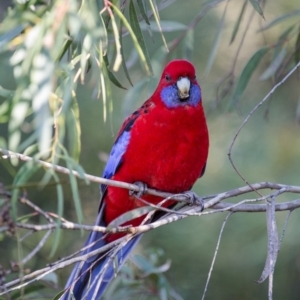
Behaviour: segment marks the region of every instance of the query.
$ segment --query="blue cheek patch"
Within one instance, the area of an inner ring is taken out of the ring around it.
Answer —
[[[189,105],[196,106],[201,100],[201,91],[199,86],[194,84],[191,84],[190,93],[190,95],[188,99],[184,101],[180,101],[180,99],[178,95],[178,90],[176,84],[163,88],[161,92],[161,98],[165,105],[169,108],[173,108],[181,106]]]

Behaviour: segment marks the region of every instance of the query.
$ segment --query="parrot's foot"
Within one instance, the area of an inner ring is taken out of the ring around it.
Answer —
[[[201,207],[201,211],[205,210],[204,209],[204,200],[195,193],[191,191],[188,191],[183,194],[186,195],[190,202],[189,203],[190,206],[197,205],[195,206],[199,206]]]
[[[137,196],[135,197],[139,198],[146,193],[147,189],[148,189],[147,184],[143,183],[143,182],[138,181],[133,184],[137,185],[139,187],[139,191],[138,192],[130,190],[129,193],[130,196]]]

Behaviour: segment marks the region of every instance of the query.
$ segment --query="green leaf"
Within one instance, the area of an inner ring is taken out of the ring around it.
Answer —
[[[141,60],[143,63],[147,73],[149,74],[147,75],[151,75],[152,73],[148,66],[145,55],[139,44],[138,40],[135,34],[127,20],[121,11],[116,6],[112,4],[111,6],[113,7],[114,11],[119,17],[120,18],[127,29],[131,36],[135,47],[139,55]]]
[[[154,4],[152,0],[149,0],[152,11],[156,22],[158,27],[161,34],[161,37],[165,47],[167,51],[168,53],[169,51],[163,32],[160,24],[159,12],[158,14],[158,12],[155,5]]]
[[[210,51],[210,56],[209,56],[205,71],[205,74],[208,75],[210,71],[216,56],[217,51],[223,29],[224,27],[225,17],[226,7],[220,22],[218,30],[214,40],[212,48]]]
[[[295,26],[296,25],[292,25],[289,27],[279,36],[277,44],[280,43],[284,43],[282,42],[286,41],[287,38],[293,30]]]
[[[10,294],[10,299],[12,300],[29,299],[33,299],[37,297],[32,297],[32,298],[28,295],[32,295],[34,294],[35,296],[39,295],[39,296],[41,295],[37,293],[40,292],[48,287],[44,284],[40,282],[36,282],[33,284],[27,285],[26,287],[20,290],[14,291]]]
[[[33,60],[33,68],[30,75],[31,79],[31,86],[36,88],[33,94],[32,106],[35,116],[34,122],[35,130],[38,135],[38,143],[39,151],[46,155],[50,148],[52,136],[52,118],[50,109],[49,104],[49,99],[52,91],[54,66],[53,62],[48,51],[45,49],[36,55]]]
[[[152,274],[160,274],[165,272],[169,270],[171,265],[171,261],[169,260],[165,263],[164,264],[157,267],[156,267],[141,255],[134,255],[131,259],[132,262],[142,271],[143,271],[143,277],[146,277]]]
[[[0,87],[0,96],[6,98],[11,98],[14,94],[15,92],[14,91],[5,89],[1,86]]]
[[[56,183],[57,201],[58,201],[57,206],[57,213],[59,217],[62,217],[63,215],[63,211],[64,205],[63,207],[64,201],[64,197],[62,185],[60,183],[59,178],[53,171],[53,177]],[[61,218],[57,218],[57,225],[55,233],[51,251],[49,257],[52,258],[58,248],[61,235],[61,227],[60,229],[61,222]]]
[[[34,161],[29,161],[24,164],[19,170],[14,178],[13,182],[13,186],[20,186],[25,184],[32,175],[36,173],[40,166],[35,164]],[[12,192],[11,202],[12,204],[12,216],[13,220],[17,220],[17,202],[19,195],[19,188],[14,188]]]
[[[117,72],[119,69],[123,59],[121,52],[121,46],[119,32],[117,24],[115,18],[113,14],[110,15],[111,20],[114,37],[115,42],[116,56],[115,61],[113,67],[113,71]]]
[[[184,43],[182,43],[183,47],[183,57],[191,61],[192,59],[192,55],[194,48],[194,29],[189,29],[186,33],[186,35],[184,39]]]
[[[17,97],[13,100],[14,104],[13,104],[10,116],[8,127],[9,136],[8,145],[10,150],[13,151],[17,151],[21,139],[21,135],[20,128],[23,123],[28,111],[29,107],[29,102],[17,102]]]
[[[295,62],[297,65],[300,60],[300,28],[299,26],[299,30],[295,46]]]
[[[123,48],[123,44],[122,27],[122,21],[120,21],[119,28],[120,43],[121,47],[122,63],[122,65],[125,75],[131,86],[133,86],[133,84],[130,77],[127,67],[124,53]]]
[[[299,126],[300,124],[300,96],[299,98],[296,111],[296,121]]]
[[[268,79],[272,77],[276,72],[281,65],[286,55],[286,50],[287,49],[283,48],[274,59],[271,63],[270,65],[263,73],[259,78],[259,80],[263,81]]]
[[[11,108],[11,103],[8,101],[6,101],[1,104],[0,105],[0,123],[7,123],[9,120],[9,112]]]
[[[106,54],[104,57],[103,55],[103,60],[104,60],[107,73],[108,77],[113,84],[118,87],[122,89],[128,90],[118,81],[113,72],[110,71],[108,67],[109,67],[109,64],[108,59]],[[123,57],[123,53],[121,52],[122,57]],[[122,64],[124,59],[124,57],[122,60]]]
[[[260,49],[259,49],[250,59],[245,66],[242,72],[234,89],[233,94],[231,101],[230,106],[236,104],[244,92],[253,73],[266,53],[269,51],[269,47],[264,47]]]
[[[158,27],[157,23],[153,21],[150,22],[151,31],[158,32],[159,32],[162,30],[164,32],[172,32],[176,31],[185,30],[188,28],[185,24],[179,22],[173,21],[160,21],[160,27]],[[141,30],[145,31],[149,29],[149,26],[143,23],[140,26]]]
[[[63,290],[59,292],[52,300],[59,300],[61,297],[65,292],[65,290]]]
[[[78,104],[76,100],[75,95],[73,95],[72,99],[73,97],[72,105],[71,109],[66,112],[66,121],[68,140],[68,149],[70,154],[73,159],[78,163],[79,159],[81,148],[81,129],[80,124],[79,111]]]
[[[245,11],[245,10],[247,6],[248,0],[245,0],[240,13],[236,23],[234,27],[233,33],[232,34],[231,39],[229,44],[232,44],[235,39],[236,36],[240,27],[240,24],[243,18]]]
[[[75,207],[76,215],[77,215],[78,223],[82,223],[83,219],[82,208],[79,193],[77,181],[75,175],[71,172],[70,172],[69,176],[72,194]],[[71,171],[73,170],[72,158],[70,157],[69,156],[65,148],[63,146],[62,149],[64,155],[63,159],[64,158],[66,162],[67,168]]]
[[[260,4],[260,1],[258,0],[249,0],[255,10],[265,19],[264,16],[262,8]]]
[[[81,76],[81,82],[83,83],[85,78],[86,68],[90,53],[92,45],[92,39],[91,35],[87,34],[84,39],[83,41],[81,57],[80,61],[81,73],[80,78]]]
[[[146,11],[145,12],[144,0],[139,0],[135,1],[137,2],[140,12],[143,18],[148,25],[150,25],[150,24]]]
[[[135,34],[143,52],[145,56],[147,65],[151,73],[151,75],[153,75],[153,71],[152,69],[151,62],[146,45],[144,39],[139,23],[134,5],[133,1],[132,0],[130,1],[129,10],[130,22],[132,29]]]
[[[259,32],[262,31],[266,30],[282,22],[300,14],[300,9],[298,9],[286,14],[279,16],[281,17],[275,18],[275,19],[268,23],[259,30]]]
[[[9,30],[0,36],[0,50],[10,41],[16,37],[23,31],[26,26],[25,24],[21,24],[10,30]]]

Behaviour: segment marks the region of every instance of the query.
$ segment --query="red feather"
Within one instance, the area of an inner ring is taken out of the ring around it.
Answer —
[[[174,193],[180,193],[190,190],[197,179],[201,174],[206,164],[208,154],[209,142],[206,120],[201,101],[195,106],[181,106],[169,109],[160,98],[160,93],[163,88],[171,84],[164,76],[169,75],[175,83],[182,75],[190,78],[192,83],[197,83],[195,76],[195,71],[191,64],[185,61],[178,61],[179,63],[167,66],[155,92],[136,112],[126,119],[119,133],[119,136],[128,125],[132,125],[130,142],[122,159],[122,163],[111,179],[132,183],[139,181],[146,183],[148,187],[163,191]],[[107,224],[126,212],[145,205],[144,203],[129,195],[128,190],[109,186],[104,200],[106,204],[105,219]],[[163,199],[149,195],[145,195],[141,197],[150,203],[157,204]],[[135,227],[142,222],[143,216],[130,222]],[[116,239],[121,235],[108,236],[109,241]],[[171,206],[174,201],[169,201],[164,206]]]

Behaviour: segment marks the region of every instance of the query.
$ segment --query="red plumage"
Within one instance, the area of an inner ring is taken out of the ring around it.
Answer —
[[[195,70],[191,63],[184,60],[175,60],[168,64],[163,73],[157,88],[152,96],[134,113],[126,119],[120,131],[119,136],[129,123],[133,122],[130,132],[130,141],[122,158],[122,162],[111,179],[132,183],[140,181],[146,184],[150,188],[173,193],[180,193],[190,190],[195,182],[204,172],[208,154],[209,140],[205,116],[201,100],[195,105],[181,105],[174,107],[168,107],[161,98],[161,93],[164,88],[173,85],[182,77],[188,78],[193,85],[198,85],[195,75]],[[105,216],[105,222],[108,224],[123,213],[146,204],[129,195],[128,190],[109,186],[104,197],[106,205]],[[157,204],[163,199],[150,195],[143,195],[142,198],[151,203]],[[144,218],[140,217],[130,222],[134,226],[139,225]],[[108,242],[115,239],[121,235],[112,235],[107,238]],[[175,202],[169,201],[163,206],[170,206]]]
[[[176,60],[169,63],[164,70],[157,88],[152,96],[145,102],[143,106],[126,119],[113,146],[106,166],[103,175],[106,178],[132,183],[139,181],[145,183],[148,187],[163,191],[174,193],[182,193],[190,190],[197,179],[204,174],[208,153],[209,143],[207,126],[202,105],[201,92],[195,76],[195,70],[192,64],[184,60]],[[66,284],[65,293],[60,297],[64,300],[75,299],[100,299],[111,281],[141,237],[136,234],[120,248],[114,249],[114,259],[117,263],[112,263],[112,257],[106,253],[100,253],[76,264]],[[131,210],[146,205],[141,201],[130,195],[128,190],[109,186],[101,185],[101,189],[103,193],[96,225],[107,226],[121,215]],[[121,234],[112,234],[107,236],[100,232],[91,232],[85,244],[83,254],[90,253],[109,242],[119,238]],[[143,194],[142,198],[148,202],[158,204],[163,198]],[[143,216],[125,223],[135,226],[139,225],[143,220]],[[174,204],[174,201],[168,201],[163,205],[168,207]]]

